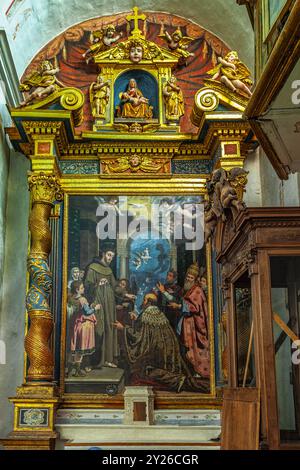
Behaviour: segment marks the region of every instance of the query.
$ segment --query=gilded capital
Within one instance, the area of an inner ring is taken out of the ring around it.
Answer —
[[[46,174],[42,172],[38,174],[33,173],[29,175],[28,179],[29,189],[32,195],[32,203],[44,203],[53,205],[54,201],[61,201],[63,198],[63,193],[58,179],[56,175],[52,174]]]

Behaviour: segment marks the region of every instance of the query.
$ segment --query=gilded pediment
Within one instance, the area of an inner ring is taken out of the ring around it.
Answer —
[[[146,39],[140,38],[132,38],[125,41],[120,42],[115,46],[108,50],[103,51],[94,56],[93,60],[97,64],[117,63],[121,62],[131,64],[133,63],[146,64],[152,63],[159,64],[163,62],[170,64],[177,64],[180,58],[180,54],[173,53]],[[130,57],[132,49],[140,46],[142,50],[142,58],[139,60],[132,60]]]

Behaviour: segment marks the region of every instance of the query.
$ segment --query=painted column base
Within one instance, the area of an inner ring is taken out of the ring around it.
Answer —
[[[9,399],[14,405],[14,423],[13,432],[8,435],[7,438],[0,440],[6,450],[54,450],[56,441],[59,435],[54,429],[54,425],[56,413],[60,401],[55,384],[37,383],[35,384],[27,383],[17,388],[17,396]]]

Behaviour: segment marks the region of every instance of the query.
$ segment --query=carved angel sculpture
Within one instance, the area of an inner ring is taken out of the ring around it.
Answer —
[[[35,100],[40,100],[44,99],[51,94],[65,86],[56,78],[56,74],[59,72],[59,68],[54,68],[50,61],[46,60],[41,63],[39,69],[34,71],[30,76],[24,79],[23,83],[20,84],[20,91],[26,93],[26,96],[23,102],[19,103],[21,107],[27,106],[30,103]]]
[[[218,221],[216,214],[213,209],[210,201],[205,201],[204,206],[204,233],[205,241],[206,243],[213,234]]]
[[[226,221],[226,216],[223,209],[230,209],[232,213],[233,219],[235,219],[239,212],[245,209],[245,204],[239,200],[236,191],[231,185],[227,175],[224,169],[218,169],[213,172],[212,176],[212,180],[214,184],[214,194],[215,202],[218,198],[217,206],[221,208],[221,215],[223,220]]]
[[[110,87],[109,83],[104,81],[101,75],[98,74],[97,81],[92,83],[90,87],[90,100],[92,111],[92,115],[95,117],[105,118],[106,110],[110,95]]]
[[[184,101],[183,94],[181,90],[178,86],[176,77],[172,75],[166,84],[163,89],[163,96],[165,105],[166,119],[172,121],[179,121],[180,117],[184,115]]]
[[[98,31],[94,31],[92,34],[93,39],[93,43],[90,47],[82,56],[87,59],[87,64],[91,58],[99,53],[109,49],[112,45],[122,37],[122,32],[116,35],[116,29],[114,25],[108,25],[103,29]]]
[[[249,97],[253,96],[250,88],[254,82],[250,79],[251,73],[247,66],[240,61],[238,55],[237,51],[231,51],[223,58],[219,57],[218,60],[219,64],[214,68],[206,73],[213,75],[212,80],[219,80],[223,83],[231,90],[235,92],[239,90],[245,93]]]
[[[193,38],[187,36],[183,36],[183,35],[180,29],[178,29],[175,31],[170,35],[166,30],[164,34],[160,35],[167,43],[169,48],[172,52],[178,53],[184,60],[184,61],[191,56],[195,55],[194,54],[188,51],[188,47],[193,40]]]
[[[241,178],[242,174],[244,186],[247,182],[247,177],[246,179],[247,172],[242,169],[234,168],[227,174],[225,170],[221,168],[213,171],[211,179],[207,183],[207,189],[209,201],[206,201],[204,210],[205,212],[204,219],[205,217],[205,241],[207,241],[213,234],[218,221],[221,217],[224,223],[226,220],[226,211],[230,209],[232,216],[233,224],[238,214],[246,208],[245,204],[238,196],[236,188],[234,186],[236,178]],[[242,196],[243,191],[241,191]]]

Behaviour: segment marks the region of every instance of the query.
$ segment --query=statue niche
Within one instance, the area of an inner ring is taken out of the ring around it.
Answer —
[[[148,72],[141,70],[131,70],[125,72],[119,76],[115,83],[115,89],[114,93],[115,99],[115,122],[141,122],[158,122],[158,86],[154,77]]]
[[[138,13],[138,8],[134,6],[132,15],[126,15],[128,36],[125,40],[119,41],[121,32],[116,36],[116,29],[107,31],[100,34],[95,46],[91,46],[84,56],[90,58],[98,68],[104,83],[111,84],[111,99],[104,95],[106,91],[94,82],[90,98],[94,120],[93,131],[109,132],[116,131],[124,133],[164,133],[168,132],[175,133],[180,131],[179,120],[184,113],[183,106],[183,94],[176,82],[176,78],[172,76],[172,71],[180,63],[180,59],[185,52],[185,58],[192,55],[183,49],[186,45],[177,43],[173,45],[176,50],[164,48],[147,38],[147,30],[146,15]],[[142,20],[145,26],[140,30]],[[97,99],[96,89],[101,97]],[[102,113],[96,108],[103,107]],[[181,50],[177,49],[181,44]]]

